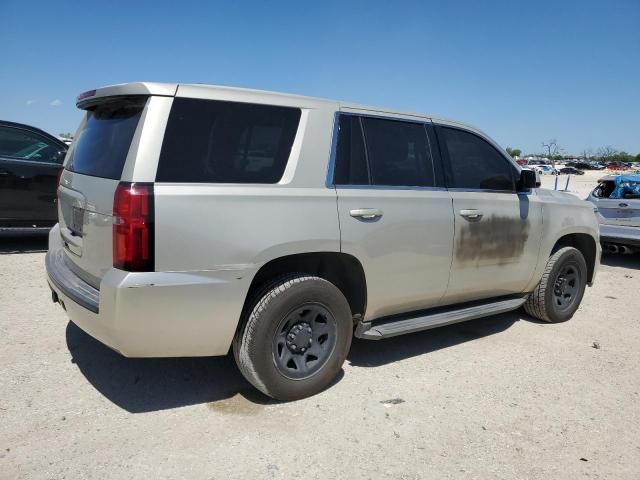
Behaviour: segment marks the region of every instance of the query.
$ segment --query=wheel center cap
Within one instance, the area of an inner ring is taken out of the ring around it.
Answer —
[[[286,344],[289,350],[294,353],[304,353],[313,343],[312,337],[313,333],[312,329],[309,323],[303,321],[292,326],[286,336]]]

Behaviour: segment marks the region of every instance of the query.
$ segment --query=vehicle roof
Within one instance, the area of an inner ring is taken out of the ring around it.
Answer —
[[[10,121],[4,120],[0,120],[0,126],[7,126],[17,128],[21,128],[33,131],[54,141],[66,148],[69,145],[67,145],[59,139],[45,131],[39,128],[35,127],[31,125]]]
[[[628,177],[624,180],[622,181],[627,181],[640,182],[640,174],[621,174],[619,175],[606,175],[597,180],[599,181],[598,182],[610,181],[614,181],[616,178],[621,177]]]
[[[439,122],[456,124],[487,135],[475,126],[447,118],[421,113],[409,112],[382,107],[360,104],[352,102],[271,91],[227,86],[203,84],[146,82],[131,82],[106,86],[87,91],[79,96],[76,103],[79,108],[85,108],[98,98],[107,96],[122,95],[147,95],[176,96],[179,88],[189,90],[197,89],[199,94],[211,94],[212,98],[217,94],[240,93],[247,94],[253,97],[269,98],[273,100],[287,101],[291,103],[312,104],[324,104],[337,106],[341,109],[349,109],[391,114],[403,117],[411,117]]]

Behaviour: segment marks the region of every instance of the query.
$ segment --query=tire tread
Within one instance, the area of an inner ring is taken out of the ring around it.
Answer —
[[[550,256],[547,262],[544,272],[540,281],[528,297],[523,306],[526,312],[530,315],[540,320],[551,323],[555,321],[549,315],[546,303],[546,293],[548,288],[554,288],[549,284],[551,280],[550,277],[553,270],[558,261],[568,252],[573,251],[580,252],[573,247],[564,247],[559,249]]]
[[[244,377],[256,388],[266,395],[273,397],[274,395],[260,379],[256,371],[253,360],[257,357],[256,352],[253,351],[258,342],[253,341],[261,314],[269,305],[272,301],[298,284],[308,281],[320,281],[330,283],[321,278],[302,273],[291,273],[276,278],[269,282],[265,283],[263,287],[257,289],[248,304],[251,310],[247,310],[244,316],[246,320],[234,340],[234,353],[237,365]]]

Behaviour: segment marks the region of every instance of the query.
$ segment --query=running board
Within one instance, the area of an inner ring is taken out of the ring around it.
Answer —
[[[419,316],[414,315],[380,320],[371,322],[359,322],[356,329],[355,336],[362,339],[377,340],[420,331],[465,321],[512,311],[517,309],[525,302],[527,298],[510,298],[508,299],[458,308],[453,307],[445,312],[438,308],[438,312]]]

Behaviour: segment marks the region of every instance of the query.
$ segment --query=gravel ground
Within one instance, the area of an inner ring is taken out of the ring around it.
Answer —
[[[45,237],[0,238],[0,314],[0,478],[6,479],[315,478],[395,478],[535,479],[564,478],[638,479],[640,470],[640,323],[640,256],[605,256],[595,286],[587,291],[583,305],[571,321],[556,325],[537,323],[520,311],[380,342],[355,341],[343,374],[330,389],[312,398],[287,404],[272,402],[256,393],[241,377],[230,358],[134,360],[120,357],[69,323],[63,311],[51,302],[43,271]]]
[[[557,189],[562,190],[566,190],[582,199],[586,199],[590,192],[594,189],[597,184],[597,180],[612,172],[604,171],[593,171],[586,170],[584,175],[558,175]],[[555,176],[551,175],[541,175],[542,186],[545,188],[554,189],[555,185]]]

